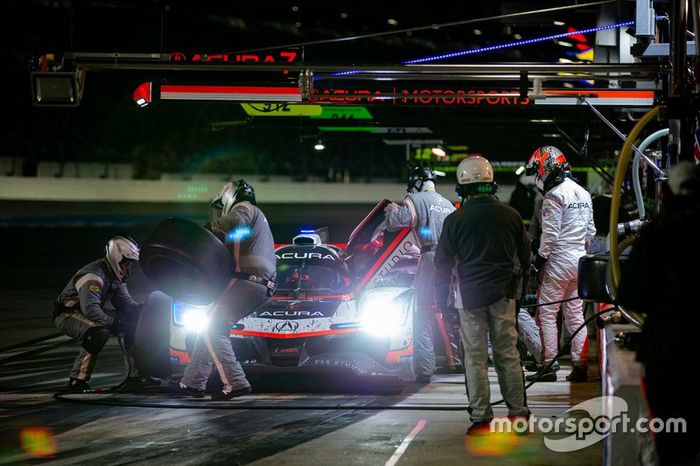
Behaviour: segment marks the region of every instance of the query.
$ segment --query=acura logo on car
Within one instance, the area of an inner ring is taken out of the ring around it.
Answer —
[[[288,321],[282,321],[284,322],[280,322],[276,323],[274,327],[275,331],[280,332],[293,332],[297,330],[299,326],[300,325],[296,322]]]

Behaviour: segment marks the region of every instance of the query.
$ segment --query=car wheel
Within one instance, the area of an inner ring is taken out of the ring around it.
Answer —
[[[171,306],[171,298],[161,292],[152,292],[141,309],[134,333],[134,340],[132,352],[140,375],[163,378],[171,374],[171,365],[169,357],[170,320]]]
[[[209,231],[194,223],[183,219],[170,218],[161,222],[145,242],[141,249],[139,262],[145,274],[158,289],[181,302],[198,305],[205,305],[214,301],[224,289],[235,267],[233,256],[225,245]]]

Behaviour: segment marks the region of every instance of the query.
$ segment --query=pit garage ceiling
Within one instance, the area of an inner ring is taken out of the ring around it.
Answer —
[[[178,53],[183,63],[209,56],[231,61],[272,61],[284,63],[283,51],[296,52],[295,63],[318,67],[334,65],[351,71],[358,66],[398,65],[409,60],[446,53],[476,49],[596,27],[606,21],[619,22],[633,18],[634,2],[512,1],[453,1],[351,2],[279,1],[200,2],[124,1],[15,1],[9,15],[3,15],[3,65],[18,91],[11,98],[18,117],[8,130],[8,138],[15,145],[15,135],[38,134],[33,144],[47,144],[60,130],[52,123],[58,114],[68,114],[70,128],[81,125],[84,135],[103,134],[104,119],[95,119],[95,115],[106,115],[113,133],[127,132],[136,121],[142,133],[131,131],[133,137],[165,138],[164,133],[182,132],[194,146],[207,140],[233,139],[275,150],[275,144],[290,146],[320,137],[344,147],[341,157],[350,157],[358,151],[404,151],[403,147],[385,144],[386,139],[442,141],[446,146],[464,147],[497,160],[521,160],[542,143],[581,147],[586,130],[590,130],[589,156],[609,159],[622,143],[586,106],[525,105],[513,95],[496,98],[438,100],[434,93],[519,93],[519,82],[486,77],[475,80],[451,79],[449,71],[430,79],[420,76],[394,83],[348,75],[343,79],[314,81],[317,93],[342,87],[355,97],[358,92],[405,93],[409,98],[378,100],[325,99],[324,104],[362,106],[372,118],[313,119],[308,117],[268,118],[253,115],[237,102],[159,102],[151,108],[137,109],[131,95],[139,83],[237,85],[299,84],[297,68],[285,74],[223,73],[219,70],[179,74],[156,68],[109,70],[109,66],[87,72],[82,104],[74,109],[56,109],[50,112],[28,106],[27,63],[43,54],[92,53],[97,55],[158,53],[170,57]],[[601,60],[606,50],[595,46],[597,34],[590,33],[438,60],[436,65],[531,62],[550,63],[589,58],[576,55],[589,49]],[[629,129],[638,115],[639,107],[620,105],[600,108],[623,132]],[[468,20],[539,9],[549,10],[578,3],[581,7],[472,23]],[[545,87],[587,89],[592,85],[574,77],[568,80],[561,78],[545,83]],[[633,90],[637,83],[623,80],[614,85]],[[608,87],[608,81],[595,81],[594,88]],[[96,144],[112,141],[115,136],[105,135]]]

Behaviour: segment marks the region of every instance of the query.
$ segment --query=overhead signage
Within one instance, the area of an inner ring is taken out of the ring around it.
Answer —
[[[589,103],[606,106],[652,106],[654,99],[654,90],[648,90],[572,89],[547,89],[536,99],[520,99],[518,90],[509,90],[450,88],[404,88],[394,87],[379,89],[349,89],[345,88],[315,89],[307,101],[317,103],[354,104],[360,103],[388,105],[445,105],[468,106],[525,106],[534,104],[541,105],[576,105],[579,96],[585,96]],[[387,99],[387,95],[395,96]]]
[[[352,119],[361,119],[363,120],[372,119],[372,115],[366,107],[360,106],[323,106],[322,112],[318,115],[312,115],[311,118],[320,119],[341,119],[345,120]]]
[[[180,52],[170,53],[170,62],[208,63],[278,63],[294,63],[300,60],[301,54],[294,50],[285,50],[285,51],[262,53],[249,53],[231,54],[225,53],[221,54],[204,54],[198,53],[188,54]]]
[[[239,101],[248,102],[252,101],[275,102],[301,102],[302,97],[298,87],[264,86],[221,86],[199,85],[167,85],[163,84],[160,88],[160,100],[230,101]]]
[[[381,128],[376,128],[376,132],[382,134],[393,134],[397,135],[408,134],[432,134],[433,132],[430,128],[424,127],[379,127]]]
[[[362,126],[347,126],[343,127],[329,126],[319,126],[319,131],[330,132],[373,132],[371,133],[377,132],[378,128],[374,127]]]
[[[241,107],[243,108],[247,115],[259,117],[289,117],[310,116],[321,115],[323,107],[320,105],[314,105],[294,104],[274,102],[275,103],[268,102],[264,103],[241,103]]]
[[[433,104],[456,105],[476,105],[480,104],[497,105],[526,105],[530,103],[529,99],[520,100],[518,90],[486,90],[464,89],[444,89],[440,88],[404,89],[395,87],[391,89],[382,90],[358,89],[314,89],[312,95],[306,100],[316,103],[324,103],[324,102],[341,104],[362,103],[376,103],[393,105],[410,104],[428,105]],[[392,99],[386,99],[385,94],[399,95]]]

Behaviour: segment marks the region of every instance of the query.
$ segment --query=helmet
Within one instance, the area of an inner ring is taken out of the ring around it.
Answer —
[[[256,204],[255,192],[253,187],[242,179],[241,179],[236,182],[229,182],[225,184],[211,205],[215,209],[221,210],[221,214],[224,216],[228,214],[236,203],[246,201]]]
[[[570,166],[564,154],[557,148],[553,146],[542,146],[534,151],[529,160],[526,167],[526,175],[535,175],[535,184],[541,192],[545,192],[564,181],[565,177],[570,176]]]
[[[132,264],[139,260],[139,246],[133,239],[127,236],[120,235],[111,238],[105,248],[106,254],[105,258],[115,275],[121,282],[125,282],[129,275]]]
[[[430,167],[425,167],[417,166],[412,169],[408,175],[407,190],[410,193],[416,191],[421,191],[423,184],[427,181],[432,181],[434,184],[436,181],[436,174],[434,170]]]
[[[479,194],[495,194],[497,190],[497,186],[494,180],[494,173],[492,165],[486,158],[479,156],[471,156],[462,160],[459,164],[456,171],[457,182],[456,189],[457,194],[463,198]]]
[[[700,165],[690,161],[680,161],[669,170],[667,182],[669,189],[674,196],[697,196],[700,191]]]

